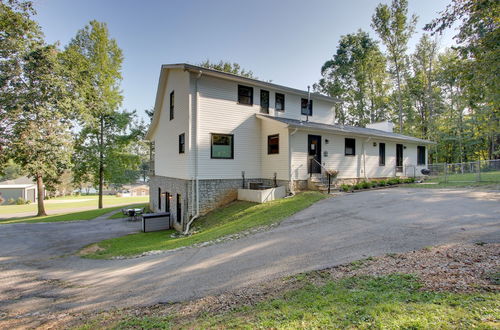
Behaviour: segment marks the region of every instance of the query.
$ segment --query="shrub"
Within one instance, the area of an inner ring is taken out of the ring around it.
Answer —
[[[16,199],[15,202],[16,205],[24,205],[29,203],[29,201],[26,201],[24,198],[20,197]]]
[[[353,185],[352,186],[353,190],[359,190],[361,188],[360,185],[361,184],[355,184]]]
[[[371,188],[371,184],[369,182],[365,181],[364,181],[359,184],[361,188],[366,189]]]
[[[342,191],[347,192],[351,189],[351,186],[347,184],[342,184],[340,187]]]
[[[384,180],[382,180],[378,182],[378,186],[386,186],[387,184],[388,183]]]

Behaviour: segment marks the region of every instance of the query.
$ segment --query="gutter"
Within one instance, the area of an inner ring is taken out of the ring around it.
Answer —
[[[197,139],[198,127],[198,94],[198,81],[202,75],[202,71],[200,70],[197,75],[195,81],[195,91],[193,113],[194,122],[192,135],[194,140],[193,146],[194,160],[195,164],[194,169],[194,178],[193,183],[195,186],[192,190],[195,195],[196,205],[196,214],[189,220],[183,233],[185,235],[189,234],[190,225],[200,216],[199,207],[199,189],[198,166],[198,143]]]

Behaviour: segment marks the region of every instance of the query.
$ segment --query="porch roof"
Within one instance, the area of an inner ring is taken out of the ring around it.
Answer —
[[[304,130],[329,132],[334,134],[351,135],[357,135],[387,139],[425,144],[436,144],[435,142],[395,133],[375,129],[352,126],[333,124],[327,124],[302,121],[288,118],[271,116],[269,115],[257,114],[257,118],[276,121],[285,124],[289,127]]]

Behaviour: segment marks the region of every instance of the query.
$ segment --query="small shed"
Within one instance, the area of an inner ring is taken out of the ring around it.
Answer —
[[[8,180],[0,182],[0,196],[4,199],[4,204],[8,202],[8,200],[22,198],[27,201],[34,203],[37,199],[37,187],[35,183],[30,179],[26,177],[22,177],[17,179],[12,180]]]

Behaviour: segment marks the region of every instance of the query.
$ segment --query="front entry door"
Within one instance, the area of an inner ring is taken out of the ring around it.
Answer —
[[[396,172],[403,172],[403,145],[401,144],[396,144]]]
[[[308,135],[308,173],[321,173],[321,136],[315,135]],[[316,160],[317,162],[313,161]]]

